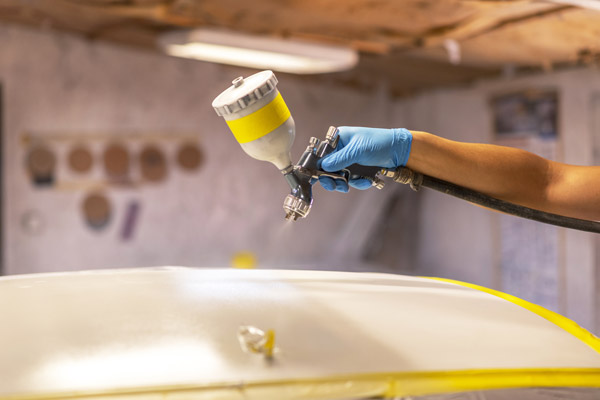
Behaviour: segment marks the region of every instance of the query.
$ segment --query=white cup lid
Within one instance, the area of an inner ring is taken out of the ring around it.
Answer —
[[[213,100],[212,105],[218,115],[221,116],[233,114],[249,106],[265,96],[274,90],[278,82],[273,72],[269,70],[265,70],[252,75],[246,78],[238,77],[232,81],[232,85]]]

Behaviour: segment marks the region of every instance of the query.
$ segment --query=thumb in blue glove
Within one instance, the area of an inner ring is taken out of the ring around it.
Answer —
[[[384,168],[396,168],[400,166],[405,166],[409,158],[412,140],[412,134],[405,128],[386,129],[359,127],[338,127],[338,134],[340,138],[336,150],[323,158],[320,165],[323,170],[330,172],[338,171],[348,167],[353,164],[360,164],[366,166],[376,166]],[[326,177],[322,177],[318,180],[326,190],[348,191],[348,187],[344,181],[336,180]],[[356,179],[349,182],[350,186],[363,190],[371,187],[371,182],[366,179]]]

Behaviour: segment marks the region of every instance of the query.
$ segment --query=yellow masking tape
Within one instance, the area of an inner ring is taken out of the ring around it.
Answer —
[[[525,369],[469,370],[429,372],[400,373],[390,376],[389,383],[384,396],[390,398],[470,391],[545,387],[566,388],[600,388],[600,369],[579,369],[573,368],[555,369],[549,368],[547,369]]]
[[[266,135],[284,123],[291,115],[280,93],[268,104],[253,113],[235,120],[226,121],[236,139],[240,143],[247,143]]]
[[[600,339],[568,318],[556,313],[536,304],[524,300],[509,294],[473,284],[442,278],[428,277],[426,278],[451,283],[481,291],[499,297],[512,303],[520,306],[538,315],[560,327],[585,343],[600,354]]]

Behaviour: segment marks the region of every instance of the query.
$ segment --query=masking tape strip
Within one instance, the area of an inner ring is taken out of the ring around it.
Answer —
[[[544,387],[565,388],[600,388],[600,369],[550,369],[522,369],[474,370],[404,373],[396,374],[391,376],[384,396],[391,398],[395,397],[416,396],[469,391],[509,389]]]
[[[289,118],[291,114],[284,101],[280,93],[269,103],[253,113],[238,119],[226,121],[230,129],[239,143],[247,143],[266,135],[281,125]]]
[[[560,327],[585,343],[600,354],[600,339],[568,318],[547,309],[543,307],[503,292],[476,285],[444,278],[428,277],[424,277],[426,278],[454,284],[474,289],[499,297],[512,303],[520,306],[536,314]]]
[[[301,399],[363,397],[383,397],[387,398],[430,395],[457,392],[528,388],[600,388],[600,368],[533,368],[531,369],[493,369],[475,370],[398,372],[329,376],[317,378],[306,378],[265,381],[223,382],[214,382],[209,384],[173,385],[140,388],[100,390],[92,392],[59,393],[4,397],[0,394],[0,400],[40,400],[95,399],[116,396],[121,400],[138,399],[142,396],[146,399],[159,400],[168,394],[169,399],[211,398],[236,399],[291,398]]]

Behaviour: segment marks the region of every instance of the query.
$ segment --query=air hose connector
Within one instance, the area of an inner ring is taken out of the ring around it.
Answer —
[[[423,182],[423,175],[408,168],[404,167],[399,167],[394,170],[383,169],[382,174],[387,177],[392,178],[395,182],[403,184],[409,184],[411,188],[415,191],[420,190]]]

